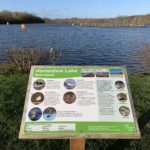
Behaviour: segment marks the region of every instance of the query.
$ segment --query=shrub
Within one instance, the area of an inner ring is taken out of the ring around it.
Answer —
[[[15,64],[13,63],[0,63],[0,73],[14,73],[16,70]]]
[[[13,64],[15,64],[16,70],[19,72],[26,73],[30,72],[30,69],[32,65],[41,65],[43,62],[44,55],[43,54],[39,48],[23,48],[17,49],[11,48],[13,49],[10,49],[6,51],[6,55],[8,56]]]
[[[50,63],[47,61],[50,61],[52,65],[55,65],[58,61],[61,56],[62,56],[62,52],[60,49],[59,51],[53,48],[44,50],[43,49],[35,48],[21,48],[15,49],[17,48],[12,48],[6,51],[6,57],[8,57],[10,62],[11,63],[1,63],[0,66],[0,73],[14,73],[18,72],[23,73],[29,73],[32,65],[43,65],[44,63],[45,62]]]

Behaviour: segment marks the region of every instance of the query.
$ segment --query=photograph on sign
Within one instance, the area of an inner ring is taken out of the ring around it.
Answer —
[[[32,139],[73,138],[97,138],[102,139],[106,138],[135,139],[140,138],[140,133],[136,118],[129,86],[127,74],[125,67],[101,66],[32,66],[29,79],[28,88],[25,101],[25,105],[22,120],[19,136],[20,139]]]

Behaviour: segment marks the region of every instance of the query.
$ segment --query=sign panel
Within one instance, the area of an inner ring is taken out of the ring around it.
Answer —
[[[22,120],[19,138],[23,139],[66,138],[81,138],[79,137],[88,138],[140,138],[140,133],[135,115],[134,109],[130,92],[128,84],[127,73],[125,67],[99,66],[33,66],[31,69],[26,98],[24,112]]]

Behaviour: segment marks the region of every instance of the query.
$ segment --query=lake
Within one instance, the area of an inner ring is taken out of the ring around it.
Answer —
[[[53,47],[59,49],[63,51],[63,55],[57,64],[60,65],[122,65],[127,67],[129,72],[135,72],[142,71],[141,63],[138,57],[138,52],[142,49],[145,44],[150,44],[150,28],[104,28],[88,27],[84,27],[67,25],[45,24],[28,24],[26,30],[22,32],[20,25],[9,25],[11,26],[0,25],[0,62],[6,61],[6,57],[3,56],[3,52],[7,49],[11,48],[32,47],[38,47],[44,49],[42,50]]]

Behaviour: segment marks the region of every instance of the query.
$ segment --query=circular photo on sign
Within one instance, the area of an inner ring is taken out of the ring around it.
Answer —
[[[36,93],[34,93],[31,98],[32,103],[36,105],[37,105],[43,102],[44,100],[44,95],[42,93],[38,92]]]
[[[125,85],[123,81],[116,81],[115,84],[116,88],[119,89],[124,89]]]
[[[123,116],[127,116],[131,113],[130,112],[129,108],[125,106],[121,106],[119,109],[120,114]]]
[[[65,103],[70,104],[74,103],[76,99],[76,95],[72,92],[68,92],[64,94],[63,99]]]
[[[36,80],[33,84],[34,89],[39,90],[43,89],[45,86],[45,81],[41,79],[37,79],[39,80]]]
[[[67,79],[66,81],[65,79],[64,85],[66,89],[71,89],[75,88],[76,84],[75,80],[73,79]]]
[[[127,100],[127,95],[124,93],[120,93],[117,95],[117,99],[121,102],[126,102]]]
[[[36,107],[34,108],[33,108],[29,111],[28,116],[30,120],[35,121],[36,121],[40,119],[42,115],[42,112],[40,108]]]
[[[45,109],[43,113],[43,117],[44,119],[50,121],[48,120],[52,120],[55,119],[57,112],[56,114],[56,109],[52,107],[49,107]]]

